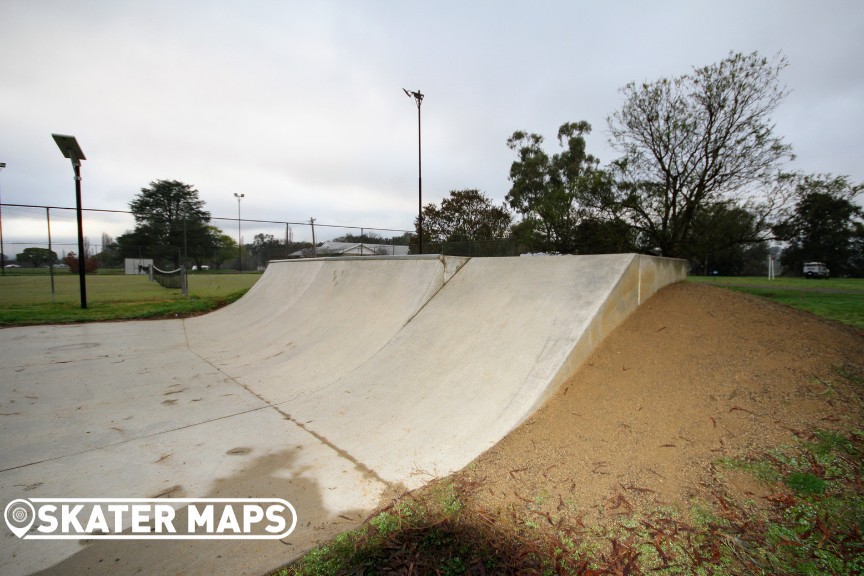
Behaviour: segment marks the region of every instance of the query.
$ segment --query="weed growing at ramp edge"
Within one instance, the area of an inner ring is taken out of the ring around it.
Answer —
[[[277,572],[274,576],[310,576],[364,574],[432,574],[449,575],[472,574],[545,574],[553,565],[546,560],[551,542],[526,540],[496,527],[493,521],[481,513],[464,511],[461,497],[469,488],[463,485],[456,485],[449,479],[432,483],[420,491],[405,496],[370,519],[363,528],[340,534],[329,543],[314,549],[296,563]]]
[[[50,281],[46,276],[14,276],[0,277],[0,326],[15,326],[57,323],[183,317],[204,313],[234,301],[241,296],[260,278],[260,274],[190,274],[190,297],[183,297],[179,290],[166,289],[150,281],[144,276],[96,275],[87,277],[87,289],[88,309],[81,310],[77,275],[65,274],[55,277],[55,303],[51,304]]]
[[[778,449],[741,460],[723,462],[720,469],[751,469],[758,467],[769,469],[776,475],[777,480],[766,485],[776,489],[775,493],[763,498],[764,502],[742,501],[727,492],[718,492],[719,503],[725,506],[722,519],[727,526],[720,532],[726,549],[735,557],[737,563],[752,573],[839,574],[864,574],[864,434],[861,430],[848,433],[815,430],[796,446]]]

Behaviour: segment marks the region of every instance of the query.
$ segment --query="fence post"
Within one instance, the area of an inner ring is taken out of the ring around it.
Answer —
[[[52,241],[50,217],[50,207],[46,207],[46,216],[48,236],[48,248],[49,252],[48,256],[49,260],[49,271],[51,288],[52,304],[55,304],[55,293],[54,270],[54,266],[52,254]]]
[[[317,257],[317,247],[315,237],[315,230],[314,225],[315,219],[311,217],[310,218],[310,223],[312,235],[313,253],[313,257]]]

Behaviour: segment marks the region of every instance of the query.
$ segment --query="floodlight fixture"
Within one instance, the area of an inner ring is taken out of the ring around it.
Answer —
[[[410,91],[403,88],[403,90],[409,97],[413,97],[416,101],[418,108],[421,104],[424,96],[420,91]]]
[[[415,91],[410,91],[403,88],[405,94],[416,101],[418,113],[418,238],[419,254],[423,254],[423,227],[422,204],[422,163],[421,140],[421,106],[424,96],[419,90]]]
[[[78,235],[78,243],[79,277],[81,308],[87,309],[85,266],[86,257],[84,249],[83,221],[81,203],[81,179],[80,172],[81,160],[87,159],[74,136],[67,135],[51,134],[54,140],[60,149],[64,157],[71,160],[75,176],[76,194],[76,208]]]
[[[71,159],[73,166],[77,166],[80,167],[80,160],[86,160],[86,157],[80,147],[75,137],[73,136],[65,135],[51,134],[63,154],[65,158]]]

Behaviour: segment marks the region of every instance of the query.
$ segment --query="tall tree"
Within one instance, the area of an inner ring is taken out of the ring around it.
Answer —
[[[499,240],[507,237],[512,220],[512,216],[505,206],[495,206],[492,200],[476,189],[451,190],[449,197],[443,199],[440,207],[431,202],[423,208],[424,239],[431,244],[478,241]],[[419,224],[415,217],[415,228]]]
[[[723,275],[741,275],[752,258],[764,253],[767,259],[767,247],[764,242],[758,240],[756,216],[731,202],[714,204],[700,211],[694,220],[694,228],[700,232],[688,244],[688,255],[692,270],[699,270],[706,275],[716,271]]]
[[[208,226],[208,231],[211,237],[211,242],[210,251],[205,254],[204,258],[212,264],[217,270],[226,262],[236,258],[238,253],[237,244],[233,237],[225,233],[215,226]],[[200,270],[200,262],[198,264]]]
[[[161,262],[167,261],[179,266],[183,253],[196,260],[213,251],[213,236],[208,227],[210,213],[204,210],[204,202],[199,198],[197,189],[178,181],[158,180],[150,183],[149,187],[142,188],[140,193],[130,202],[130,209],[135,217],[136,227],[134,231],[120,236],[117,240],[125,257],[151,257]]]
[[[788,63],[779,55],[769,60],[755,53],[747,55],[735,53],[718,63],[698,69],[679,77],[641,84],[631,83],[623,87],[624,105],[609,118],[610,144],[624,156],[615,163],[618,170],[618,202],[651,249],[667,256],[690,256],[688,246],[698,232],[694,226],[700,212],[720,203],[734,203],[756,215],[759,231],[769,230],[769,221],[786,199],[781,193],[782,187],[771,186],[784,160],[792,157],[790,146],[775,134],[771,116],[787,93],[779,83],[779,75]]]
[[[579,226],[586,220],[599,220],[600,212],[610,206],[609,198],[612,182],[609,174],[599,168],[599,160],[586,152],[585,135],[592,131],[589,123],[582,121],[563,124],[558,130],[557,139],[563,150],[550,156],[542,147],[543,136],[516,130],[507,142],[508,147],[517,153],[518,159],[512,163],[509,176],[512,186],[506,198],[510,207],[522,215],[523,221],[517,229],[520,238],[531,250],[570,253],[580,251]]]
[[[283,241],[278,239],[273,234],[266,234],[260,233],[255,235],[253,242],[249,247],[249,252],[252,258],[256,261],[256,265],[266,267],[271,259],[284,257],[285,253],[285,245]]]
[[[93,256],[97,259],[100,268],[118,268],[123,266],[123,259],[120,253],[120,248],[116,241],[108,234],[103,231],[101,238],[101,251]]]
[[[812,175],[800,178],[796,188],[797,203],[787,219],[776,227],[777,234],[789,242],[782,255],[784,267],[800,275],[805,261],[819,261],[825,263],[833,275],[845,275],[864,276],[864,210],[854,202],[864,189],[864,184],[852,184],[846,176]]]
[[[17,254],[15,259],[18,264],[26,264],[35,267],[46,266],[53,263],[55,264],[59,261],[56,253],[46,248],[29,247],[31,248],[25,248],[22,252]]]

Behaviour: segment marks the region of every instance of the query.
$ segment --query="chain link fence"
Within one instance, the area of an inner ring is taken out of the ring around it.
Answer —
[[[233,246],[216,254],[194,254],[180,240],[183,236],[178,229],[176,246],[164,247],[163,253],[170,253],[172,261],[186,265],[190,269],[253,271],[263,269],[270,260],[312,257],[386,255],[404,255],[418,253],[415,231],[358,226],[331,225],[311,219],[305,222],[272,221],[221,217],[211,217],[210,223],[231,239]],[[47,268],[53,253],[55,267],[65,268],[64,260],[71,252],[77,256],[78,248],[76,209],[71,207],[12,204],[0,204],[0,247],[3,274],[27,273],[34,268]],[[123,273],[123,258],[153,258],[149,246],[126,247],[122,256],[115,246],[117,238],[135,229],[134,215],[128,211],[82,208],[86,256],[101,273]],[[516,243],[510,239],[503,240],[436,243],[424,242],[423,252],[459,256],[518,256]]]
[[[514,239],[506,238],[508,239],[490,240],[474,240],[454,242],[434,243],[424,243],[424,252],[453,256],[480,257],[499,257],[520,256],[518,245]]]

